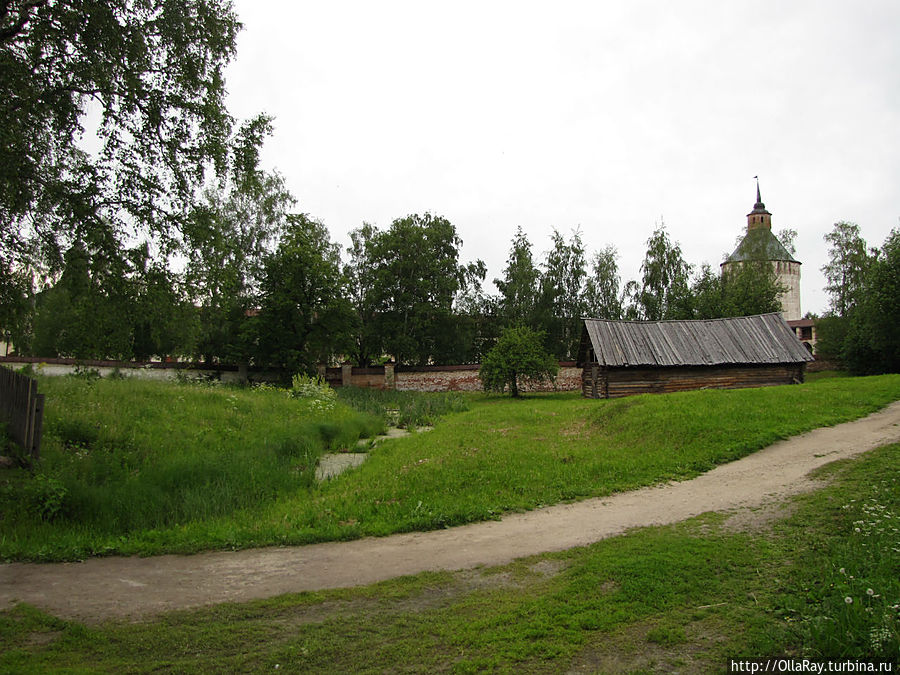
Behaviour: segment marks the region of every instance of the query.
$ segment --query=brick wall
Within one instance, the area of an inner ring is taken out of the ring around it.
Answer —
[[[234,366],[211,367],[203,364],[150,362],[80,361],[69,359],[45,359],[18,357],[0,358],[0,362],[17,369],[30,362],[41,375],[66,375],[74,372],[79,367],[97,370],[104,378],[116,372],[121,375],[143,379],[212,378],[225,382],[258,381],[279,382],[279,373],[241,372]],[[480,365],[472,365],[413,367],[397,368],[394,373],[394,387],[398,390],[430,392],[441,391],[482,391],[483,387],[478,374]],[[561,362],[555,387],[550,382],[535,387],[523,386],[521,391],[575,391],[581,389],[581,370],[572,362]],[[385,388],[388,378],[384,366],[364,368],[347,366],[351,386],[369,388]],[[344,386],[344,373],[342,367],[320,368],[319,372],[332,387]]]
[[[478,374],[480,366],[476,365],[467,366],[441,366],[397,369],[395,376],[396,389],[415,391],[482,391],[483,387]],[[581,389],[581,369],[570,362],[562,362],[555,384],[545,383],[536,387],[523,386],[522,391],[573,391]]]

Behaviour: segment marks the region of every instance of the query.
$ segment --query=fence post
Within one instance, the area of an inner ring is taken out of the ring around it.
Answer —
[[[395,364],[393,361],[389,361],[384,364],[385,371],[384,376],[384,388],[390,390],[395,389]]]
[[[342,387],[348,387],[352,386],[352,367],[353,367],[351,362],[346,362],[341,365],[342,377]]]
[[[44,394],[37,393],[34,398],[33,421],[33,438],[30,450],[32,461],[34,463],[38,462],[40,458],[40,449],[42,437],[42,421],[44,410],[45,398]]]
[[[39,459],[40,445],[42,433],[42,419],[44,404],[44,395],[37,393],[37,381],[7,368],[0,368],[0,421],[7,423],[10,437],[21,446],[34,463]]]

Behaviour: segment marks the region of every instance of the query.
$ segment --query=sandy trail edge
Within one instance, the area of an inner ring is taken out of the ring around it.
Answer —
[[[878,412],[856,421],[817,430],[784,441],[690,480],[507,516],[500,521],[480,523],[445,530],[289,548],[270,548],[180,556],[95,558],[79,563],[43,564],[17,563],[0,565],[0,609],[5,609],[22,600],[58,616],[92,622],[118,618],[138,619],[167,611],[225,602],[239,602],[293,592],[363,585],[428,570],[453,570],[503,564],[520,557],[586,545],[636,527],[674,523],[705,512],[753,507],[816,487],[806,475],[819,466],[900,440],[900,400]]]

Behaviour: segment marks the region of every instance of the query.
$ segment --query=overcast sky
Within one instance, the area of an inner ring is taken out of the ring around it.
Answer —
[[[690,263],[718,263],[732,251],[754,205],[757,174],[775,231],[790,227],[798,232],[796,257],[802,262],[802,312],[827,309],[820,269],[828,257],[823,237],[839,219],[857,222],[870,245],[880,246],[900,216],[900,8],[898,0],[821,0],[553,2],[332,2],[235,0],[236,10],[245,27],[228,77],[229,109],[241,119],[263,111],[275,117],[275,132],[263,152],[264,165],[283,174],[302,211],[323,222],[343,249],[349,244],[348,232],[367,221],[385,229],[396,218],[427,211],[450,219],[463,241],[461,260],[484,259],[489,269],[485,289],[494,294],[517,226],[526,232],[539,258],[547,251],[554,227],[567,236],[578,227],[589,253],[611,244],[617,248],[623,281],[638,277],[648,238],[661,220]]]

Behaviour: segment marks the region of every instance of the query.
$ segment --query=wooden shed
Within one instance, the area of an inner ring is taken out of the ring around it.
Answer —
[[[578,361],[582,369],[582,391],[586,398],[611,398],[643,393],[665,393],[692,389],[756,387],[803,382],[806,364],[814,359],[779,313],[709,320],[657,321],[615,321],[585,318]]]

